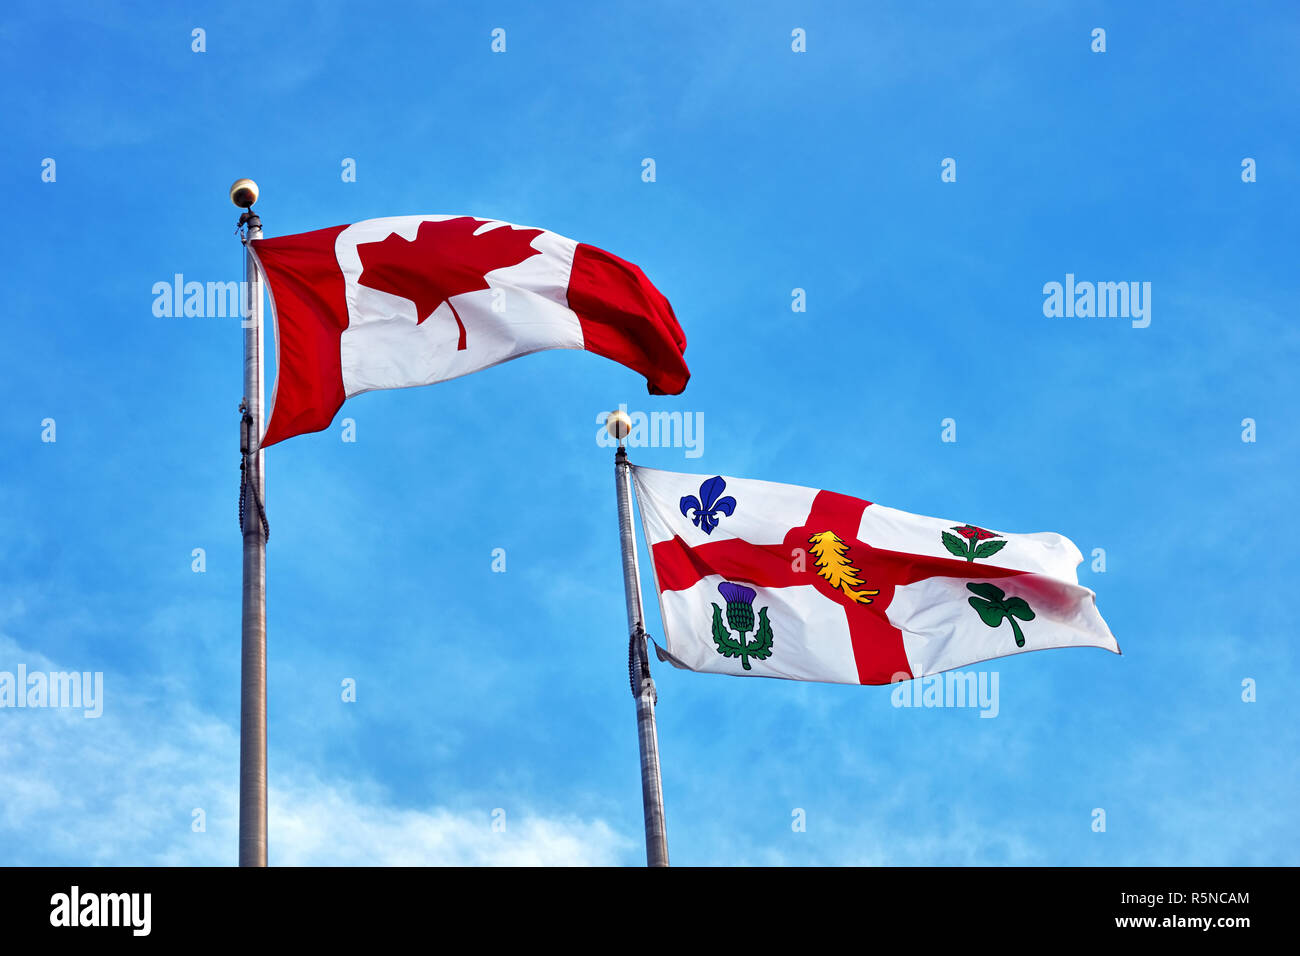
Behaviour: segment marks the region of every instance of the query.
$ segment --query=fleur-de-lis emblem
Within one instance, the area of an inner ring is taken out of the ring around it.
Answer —
[[[709,535],[719,524],[718,513],[728,516],[732,515],[737,504],[732,496],[721,496],[727,485],[721,476],[716,476],[703,482],[699,488],[700,498],[693,495],[684,496],[680,500],[681,513],[685,516],[691,517],[693,524]]]

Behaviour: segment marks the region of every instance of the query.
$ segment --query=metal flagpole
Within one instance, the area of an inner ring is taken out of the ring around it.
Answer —
[[[636,702],[647,858],[647,866],[669,866],[655,711],[657,696],[653,679],[650,674],[634,528],[632,521],[630,465],[622,441],[630,429],[630,421],[622,411],[609,415],[607,428],[619,441],[615,462],[617,502],[629,635],[629,666],[632,692]]]
[[[265,481],[263,453],[260,447],[263,409],[263,370],[262,285],[248,240],[262,237],[261,220],[251,207],[259,196],[255,182],[243,178],[230,187],[231,201],[245,210],[238,223],[244,230],[247,289],[246,314],[241,322],[244,330],[244,397],[241,406],[241,470],[240,515],[243,544],[239,812],[239,866],[267,866],[266,646],[266,543],[269,533],[264,506]]]

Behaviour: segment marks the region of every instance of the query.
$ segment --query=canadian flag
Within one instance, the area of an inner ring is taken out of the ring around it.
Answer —
[[[1096,609],[1094,592],[1078,584],[1075,568],[1083,558],[1071,540],[1055,533],[1014,534],[904,512],[834,492],[754,480],[683,474],[633,467],[633,479],[660,598],[666,646],[660,655],[680,667],[697,671],[841,683],[882,684],[932,674],[1007,655],[1054,647],[1094,646],[1119,654],[1118,644]]]
[[[620,362],[645,376],[652,394],[678,394],[685,388],[690,373],[682,357],[687,343],[669,302],[636,266],[602,250],[544,230],[467,216],[432,215],[383,218],[300,234],[252,240],[250,246],[269,288],[276,331],[278,364],[270,417],[261,446],[328,427],[346,398],[371,390],[419,386],[455,378],[537,351],[556,348],[584,349]]]

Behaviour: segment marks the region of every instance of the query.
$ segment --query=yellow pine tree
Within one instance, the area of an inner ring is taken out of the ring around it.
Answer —
[[[879,590],[852,590],[866,583],[859,576],[860,572],[847,557],[848,546],[830,530],[814,534],[808,539],[821,576],[855,602],[865,604],[871,603],[871,596],[879,595]]]

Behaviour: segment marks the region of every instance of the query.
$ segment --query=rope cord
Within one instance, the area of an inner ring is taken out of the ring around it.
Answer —
[[[249,457],[250,432],[252,423],[252,416],[243,405],[241,424],[243,433],[241,443],[241,462],[240,467],[241,475],[238,512],[239,516],[239,526],[242,534],[245,525],[247,494],[250,488],[263,530],[265,540],[269,542],[269,524],[264,507],[257,489],[250,478]]]
[[[636,629],[630,636],[628,657],[629,681],[633,698],[639,698],[641,694],[641,683],[649,677],[648,660],[646,656],[645,643],[648,637],[643,627],[639,623]]]

